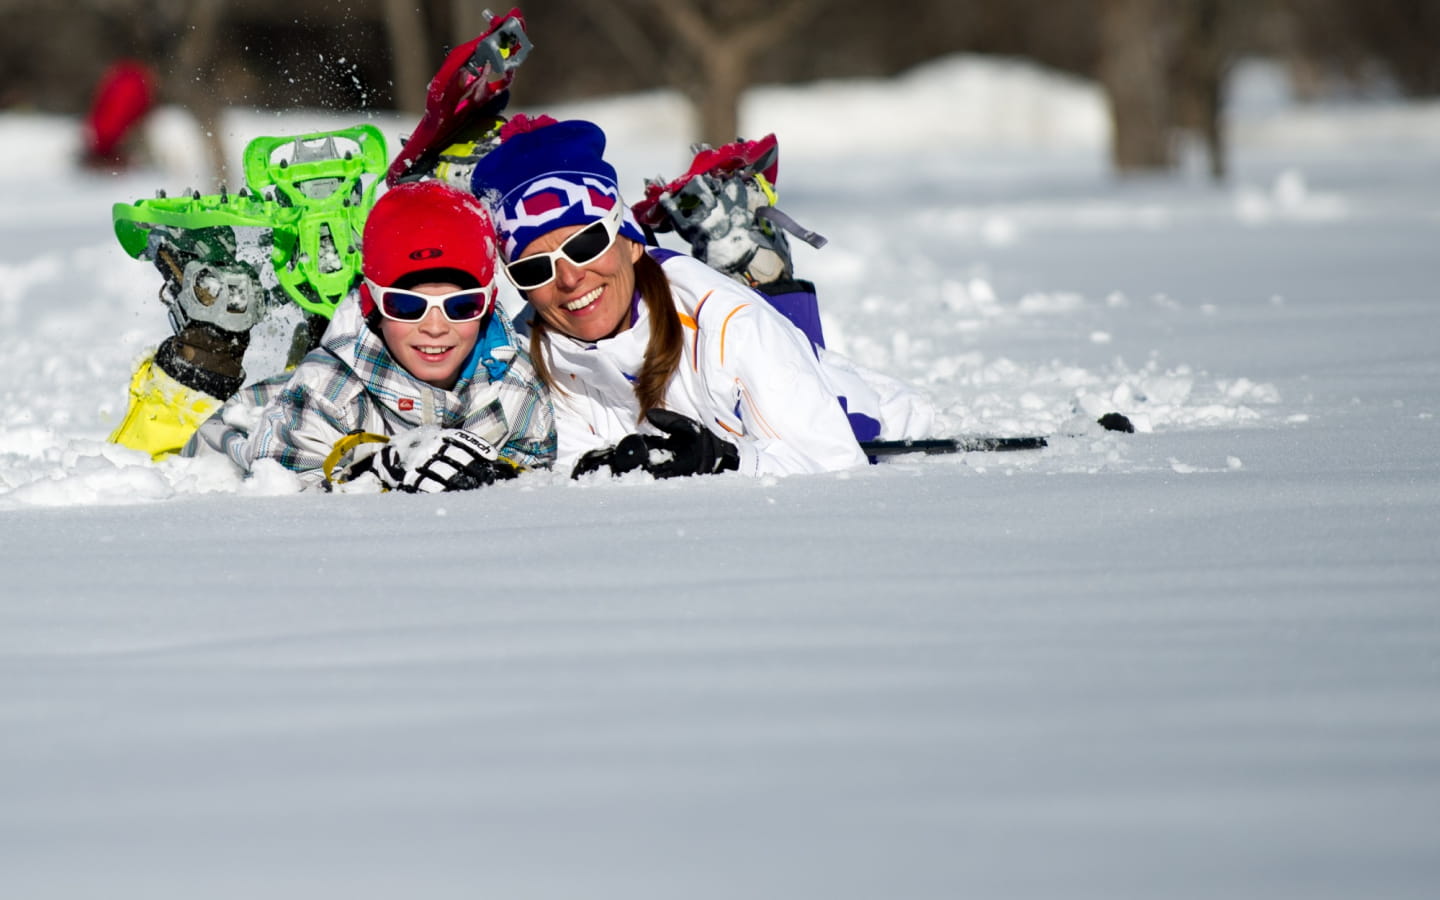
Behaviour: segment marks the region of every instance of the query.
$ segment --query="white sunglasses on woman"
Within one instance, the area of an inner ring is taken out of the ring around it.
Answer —
[[[556,276],[556,261],[562,259],[578,267],[589,265],[607,252],[614,243],[620,228],[624,207],[618,200],[605,217],[590,224],[570,236],[554,251],[538,253],[516,260],[504,266],[508,278],[518,290],[532,290],[550,283]]]

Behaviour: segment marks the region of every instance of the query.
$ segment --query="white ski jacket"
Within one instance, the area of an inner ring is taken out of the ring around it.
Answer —
[[[881,422],[881,439],[928,437],[934,413],[927,401],[898,381],[863,370],[838,355],[814,349],[803,333],[770,306],[762,296],[688,256],[659,252],[686,336],[682,360],[667,389],[663,407],[695,419],[739,448],[740,472],[750,475],[812,473],[862,466],[868,462],[853,433],[847,413],[867,415]],[[593,344],[547,330],[547,362],[559,389],[552,392],[558,439],[557,468],[567,472],[584,452],[613,445],[629,433],[654,431],[637,420],[639,408],[633,389],[651,330],[646,306],[639,302],[631,329]]]

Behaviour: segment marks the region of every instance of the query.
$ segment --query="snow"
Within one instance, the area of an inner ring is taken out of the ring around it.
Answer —
[[[932,391],[955,433],[1051,434],[1045,452],[902,458],[862,471],[815,477],[576,483],[544,473],[458,496],[310,495],[279,470],[242,482],[217,460],[151,462],[103,440],[121,416],[133,362],[168,331],[155,272],[123,255],[109,228],[109,204],[209,183],[184,115],[168,109],[150,124],[167,149],[160,168],[120,177],[71,170],[76,122],[7,112],[0,119],[0,848],[5,896],[33,898],[473,897],[790,898],[1429,898],[1440,881],[1440,287],[1440,107],[1376,101],[1293,107],[1263,67],[1237,80],[1232,181],[1212,187],[1194,164],[1179,178],[1117,182],[1106,173],[1103,123],[1095,88],[1015,63],[958,58],[894,81],[755,91],[744,110],[747,131],[781,136],[781,207],[832,243],[795,251],[801,272],[819,282],[831,346]],[[685,120],[675,96],[657,93],[564,108],[603,123],[632,197],[644,177],[684,170]],[[232,160],[249,137],[354,124],[343,115],[234,111],[225,122]],[[251,371],[283,358],[291,321],[257,335]],[[1114,409],[1132,416],[1137,434],[1104,433],[1092,420]],[[393,148],[409,123],[378,118]]]

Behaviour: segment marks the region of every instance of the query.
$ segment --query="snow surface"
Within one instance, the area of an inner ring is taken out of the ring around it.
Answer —
[[[811,477],[577,484],[543,473],[463,496],[309,496],[276,469],[242,483],[215,462],[150,462],[103,441],[120,416],[134,360],[168,332],[154,271],[126,257],[110,233],[109,204],[208,183],[184,115],[167,109],[150,124],[163,149],[156,169],[117,177],[73,171],[74,121],[5,113],[0,122],[0,896],[21,898],[490,897],[525,898],[1430,898],[1440,883],[1440,262],[1440,107],[1350,104],[1295,109],[1263,69],[1245,70],[1233,120],[1234,178],[1218,188],[1197,175],[1119,183],[1106,174],[1104,113],[1093,87],[1018,64],[959,57],[885,84],[833,82],[751,95],[746,130],[780,134],[782,208],[832,240],[824,250],[795,249],[800,270],[820,283],[831,345],[933,391],[955,432],[1054,435],[1043,453],[907,458],[859,472]],[[685,168],[685,115],[675,96],[653,93],[563,109],[604,123],[632,197],[643,179]],[[235,112],[226,121],[233,154],[252,136],[351,125],[346,115]],[[271,326],[252,352],[252,370],[284,350],[285,329]],[[1091,420],[1112,409],[1131,415],[1139,434],[1105,434]],[[377,119],[394,143],[408,123]]]

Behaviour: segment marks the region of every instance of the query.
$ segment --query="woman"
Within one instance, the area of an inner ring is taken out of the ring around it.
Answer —
[[[222,450],[248,471],[260,460],[270,459],[316,483],[328,475],[323,468],[360,442],[354,435],[387,444],[363,465],[350,467],[350,478],[369,467],[384,486],[407,491],[456,490],[512,476],[517,468],[551,465],[556,449],[550,405],[527,354],[517,346],[513,329],[496,303],[495,234],[486,210],[470,195],[433,181],[400,185],[381,196],[368,216],[362,238],[364,280],[358,291],[341,303],[320,344],[290,373],[240,393],[203,427],[190,446]]]
[[[864,465],[867,461],[852,430],[852,418],[873,423],[872,437],[910,437],[929,431],[929,406],[896,383],[860,370],[815,346],[758,293],[687,256],[645,246],[645,235],[617,191],[615,170],[602,157],[606,138],[597,126],[584,122],[517,119],[502,131],[501,143],[477,163],[471,188],[488,202],[500,236],[507,275],[530,303],[530,351],[540,377],[552,390],[559,444],[558,464],[580,474],[604,468],[617,475],[640,467],[658,478],[736,470],[753,475],[830,471]]]

